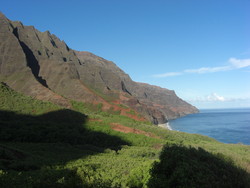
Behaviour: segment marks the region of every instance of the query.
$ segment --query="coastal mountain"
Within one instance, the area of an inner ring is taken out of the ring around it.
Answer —
[[[149,120],[155,124],[164,123],[170,119],[174,119],[188,114],[199,112],[196,108],[179,98],[174,91],[143,83],[139,83],[134,81],[122,70],[112,62],[97,56],[89,52],[81,52],[70,49],[66,43],[48,31],[40,32],[32,26],[24,26],[20,21],[12,21],[7,18],[0,12],[0,80],[13,89],[26,95],[42,100],[49,101],[67,108],[71,108],[71,100],[97,105],[101,104],[101,108],[105,111],[112,110],[116,111],[123,115],[143,120]],[[127,109],[133,109],[132,113]]]

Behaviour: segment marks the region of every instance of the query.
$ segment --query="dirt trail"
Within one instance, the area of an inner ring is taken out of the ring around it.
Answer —
[[[120,132],[128,133],[132,133],[139,134],[154,138],[160,138],[160,137],[155,135],[155,134],[148,132],[143,131],[138,129],[133,128],[124,126],[120,124],[116,123],[112,123],[110,124],[112,129]]]

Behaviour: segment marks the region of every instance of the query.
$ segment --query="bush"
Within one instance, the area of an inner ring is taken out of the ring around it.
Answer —
[[[230,159],[226,158],[222,155],[214,155],[208,152],[201,148],[196,149],[196,148],[181,146],[183,145],[166,145],[163,150],[160,156],[160,162],[155,162],[151,171],[151,177],[148,183],[148,187],[158,187],[156,188],[165,187],[231,187],[250,187],[249,180],[249,174],[234,165]]]

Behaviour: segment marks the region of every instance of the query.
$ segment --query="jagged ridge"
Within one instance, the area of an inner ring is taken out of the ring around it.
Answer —
[[[79,52],[71,49],[62,41],[48,31],[42,32],[38,31],[32,26],[25,26],[20,22],[14,22],[7,19],[4,15],[0,13],[0,78],[15,90],[42,100],[47,100],[59,104],[63,106],[70,107],[69,100],[74,100],[96,104],[103,103],[103,110],[107,110],[114,107],[114,105],[121,104],[125,105],[133,109],[155,124],[164,123],[169,120],[191,113],[195,113],[199,110],[177,97],[174,91],[169,90],[158,87],[132,81],[129,76],[112,62],[108,61],[89,52]]]

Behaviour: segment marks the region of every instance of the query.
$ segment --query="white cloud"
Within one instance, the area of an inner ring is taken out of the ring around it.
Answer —
[[[169,73],[161,74],[154,75],[154,77],[166,77],[177,76],[182,74],[184,73],[178,72],[167,72]]]
[[[219,72],[228,71],[238,69],[247,68],[245,67],[250,67],[250,59],[241,59],[231,58],[228,60],[228,64],[230,64],[226,66],[210,67],[203,67],[196,69],[187,69],[180,72],[168,72],[166,73],[153,75],[153,77],[164,78],[164,77],[177,76],[185,74],[202,74]]]
[[[224,97],[214,93],[211,94],[206,96],[200,97],[199,96],[194,99],[186,99],[186,101],[197,107],[201,109],[212,108],[249,108],[250,106],[250,97],[231,98]]]
[[[188,73],[196,73],[200,74],[209,73],[218,72],[231,70],[232,69],[231,66],[225,66],[221,67],[204,67],[197,69],[188,69],[183,71],[183,72]]]
[[[235,68],[242,68],[250,66],[250,59],[242,59],[230,58],[229,61]]]
[[[198,102],[217,102],[215,101],[220,102],[218,101],[222,102],[227,101],[232,99],[228,99],[224,97],[219,95],[216,93],[211,93],[210,95],[204,96],[203,97],[199,96],[198,96],[194,99],[189,100],[187,101]]]
[[[186,100],[190,102],[228,102],[237,101],[235,102],[244,101],[250,101],[250,97],[249,96],[241,97],[227,97],[221,96],[218,94],[214,92],[215,93],[208,94],[210,95],[202,96],[197,96],[196,98],[190,99],[192,98],[186,99]]]
[[[227,100],[222,96],[217,95],[219,94],[213,93],[211,94],[206,97],[207,101],[221,101],[222,102]]]

